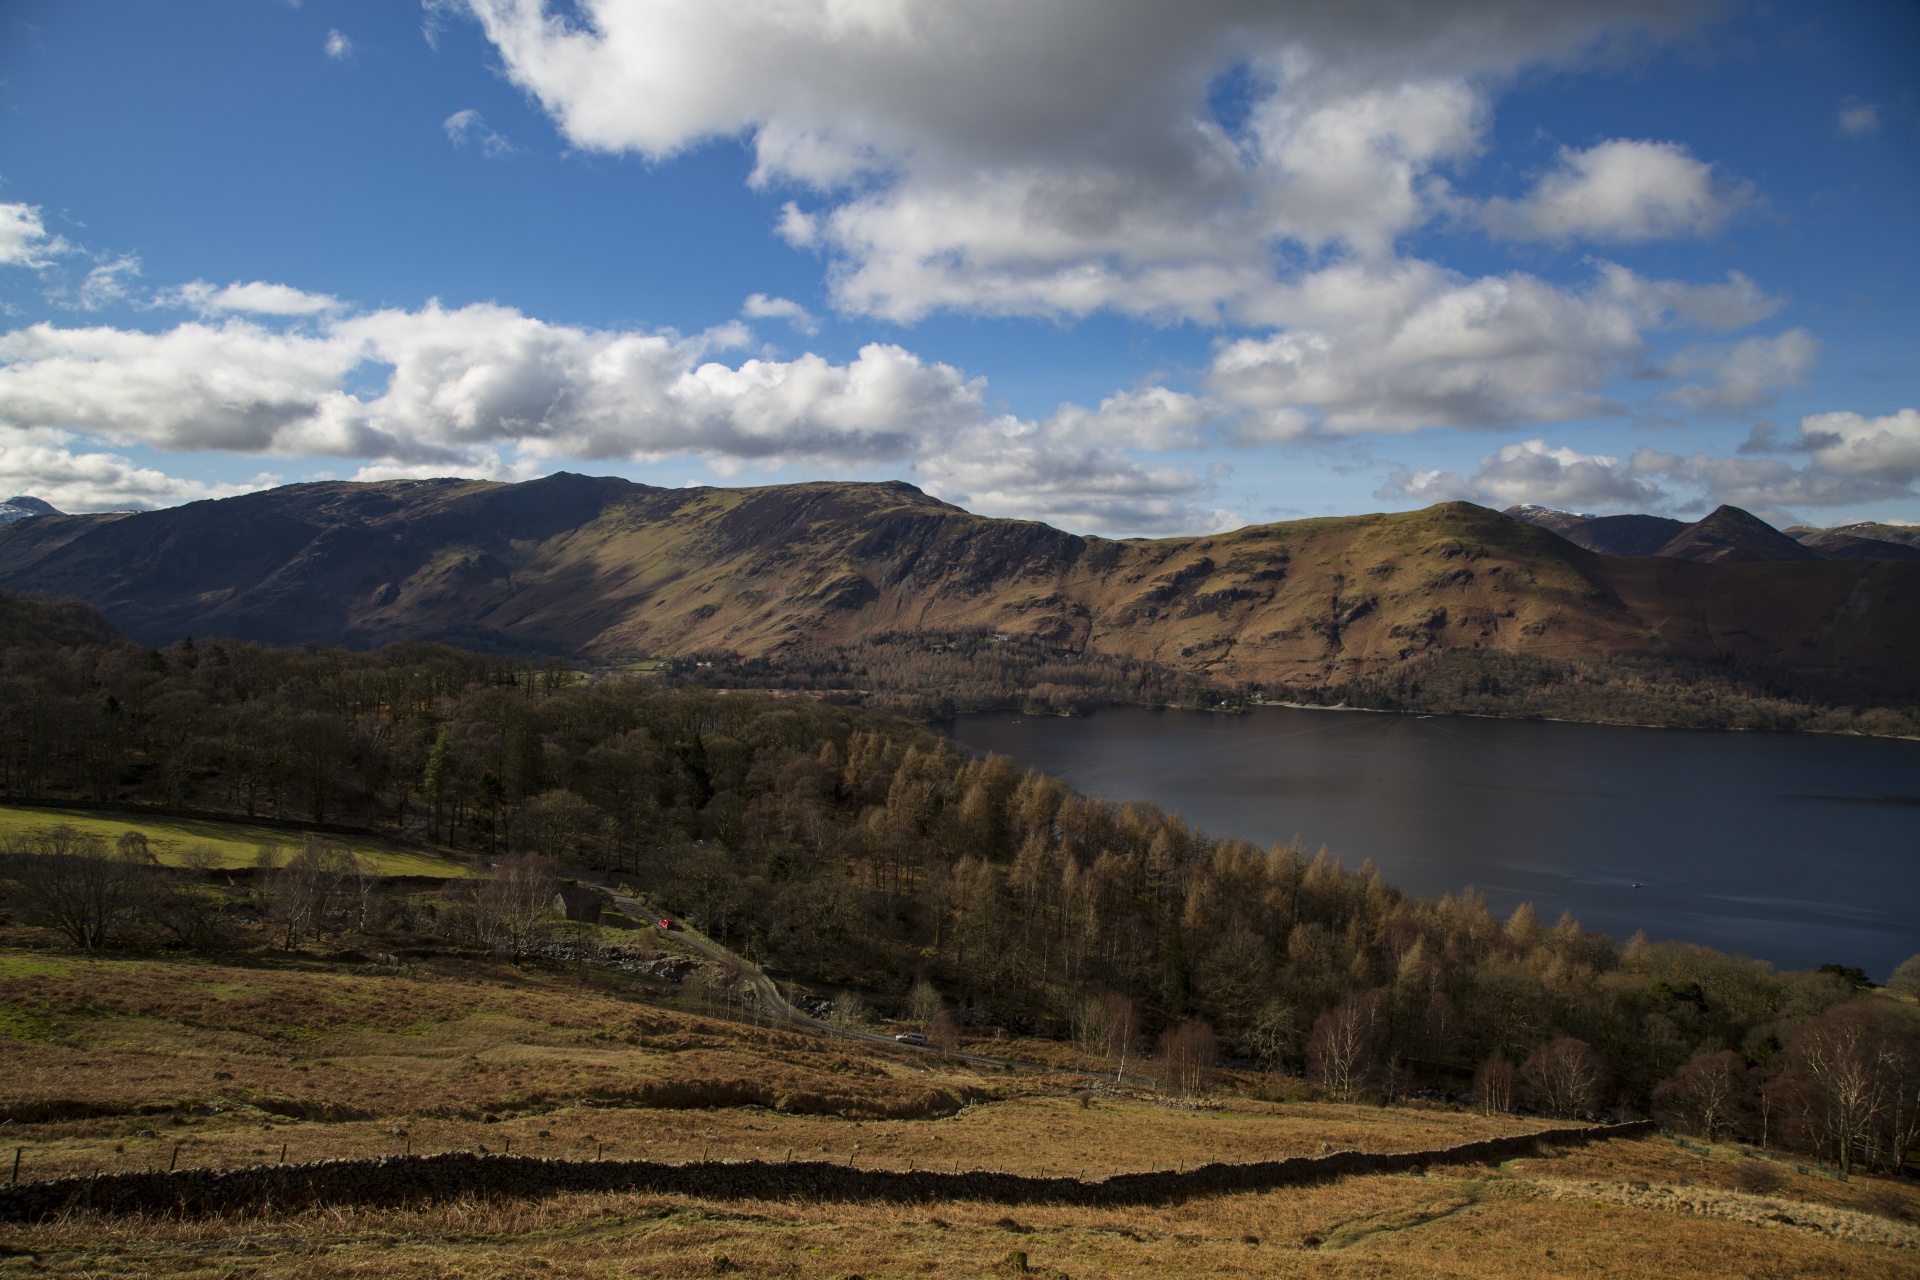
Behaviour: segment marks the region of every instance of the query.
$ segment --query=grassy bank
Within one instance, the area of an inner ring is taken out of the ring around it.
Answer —
[[[301,840],[300,830],[242,822],[163,816],[140,811],[119,812],[0,804],[0,840],[24,835],[35,829],[64,824],[112,843],[130,829],[145,834],[150,848],[162,865],[178,867],[196,865],[193,850],[208,850],[200,864],[210,869],[254,867],[260,847],[297,848]],[[327,841],[343,846],[372,863],[380,875],[394,876],[461,877],[467,868],[458,861],[366,836],[326,833]]]

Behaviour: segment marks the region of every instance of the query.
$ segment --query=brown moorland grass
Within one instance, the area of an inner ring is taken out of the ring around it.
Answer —
[[[952,1202],[921,1207],[755,1202],[717,1204],[670,1196],[600,1195],[443,1204],[416,1210],[334,1210],[207,1221],[69,1219],[44,1226],[0,1228],[0,1245],[55,1274],[298,1277],[655,1277],[722,1275],[823,1277],[1019,1275],[1011,1256],[1023,1254],[1025,1273],[1076,1276],[1229,1276],[1522,1278],[1692,1276],[1711,1278],[1912,1277],[1915,1251],[1637,1207],[1553,1198],[1527,1179],[1504,1170],[1354,1178],[1328,1185],[1111,1211]]]
[[[1449,1110],[1271,1103],[1225,1097],[1204,1109],[1166,1103],[1147,1091],[1072,1097],[1086,1076],[985,1071],[912,1050],[867,1046],[664,1008],[646,982],[608,991],[581,987],[572,973],[479,964],[411,977],[288,961],[254,965],[84,958],[0,952],[0,1035],[10,1069],[0,1077],[0,1111],[32,1177],[179,1164],[231,1167],[264,1159],[312,1159],[480,1148],[554,1157],[604,1153],[655,1159],[829,1157],[885,1167],[990,1168],[1019,1173],[1088,1176],[1320,1153],[1327,1149],[1416,1150],[1529,1129],[1529,1122]]]
[[[1356,1149],[1427,1149],[1539,1125],[1441,1108],[1388,1108],[1214,1097],[1203,1107],[1170,1105],[1144,1091],[1076,1097],[1085,1076],[979,1071],[908,1050],[853,1045],[666,1008],[656,983],[591,988],[564,970],[453,963],[408,974],[351,970],[297,957],[253,965],[71,957],[0,951],[0,1102],[26,1177],[152,1167],[291,1161],[465,1148],[555,1157],[849,1159],[864,1167],[979,1168],[1099,1177],[1110,1173]],[[1486,1169],[1456,1167],[1145,1208],[704,1202],[681,1196],[602,1194],[391,1209],[334,1208],[203,1221],[89,1218],[0,1228],[0,1267],[89,1276],[427,1277],[775,1275],[809,1277],[1014,1274],[1008,1256],[1023,1252],[1030,1273],[1078,1276],[1887,1277],[1920,1275],[1919,1198],[1909,1184],[1792,1173],[1763,1199],[1740,1193],[1738,1150],[1695,1151],[1657,1139],[1611,1141]],[[752,1101],[705,1107],[728,1086],[799,1100],[788,1112]],[[92,1115],[31,1120],[23,1113],[58,1102],[93,1107]]]

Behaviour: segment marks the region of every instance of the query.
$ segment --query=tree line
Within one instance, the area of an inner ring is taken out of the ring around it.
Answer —
[[[1155,1046],[1188,1088],[1216,1057],[1309,1079],[1338,1097],[1391,1097],[1428,1089],[1562,1114],[1671,1114],[1690,1126],[1796,1144],[1838,1160],[1897,1165],[1911,1144],[1920,1066],[1912,1004],[1867,991],[1858,972],[1777,973],[1763,963],[1681,943],[1610,939],[1522,907],[1501,919],[1473,892],[1420,900],[1323,852],[1212,836],[1150,805],[1093,799],[999,757],[978,758],[921,725],[877,711],[798,696],[724,693],[407,644],[368,654],[193,640],[151,651],[105,636],[64,632],[0,651],[0,788],[15,799],[165,806],[362,825],[465,854],[490,871],[423,906],[389,896],[408,921],[511,952],[526,912],[543,910],[558,865],[601,867],[779,976],[856,991],[889,1012],[910,1008],[917,988],[936,990],[951,1022],[1059,1036],[1118,1066]],[[261,872],[258,911],[282,932],[394,926],[391,911],[341,923],[368,896],[319,837]]]
[[[1679,728],[1836,732],[1899,737],[1920,736],[1920,700],[1913,691],[1882,687],[1863,677],[1835,671],[1811,671],[1749,661],[1615,655],[1562,659],[1478,649],[1443,652],[1417,658],[1391,671],[1328,685],[1281,690],[1289,699],[1409,712],[1477,714],[1516,718],[1547,718]]]

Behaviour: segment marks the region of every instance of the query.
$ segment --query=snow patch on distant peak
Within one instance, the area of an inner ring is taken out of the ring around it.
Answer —
[[[48,502],[29,495],[17,495],[0,503],[0,525],[9,524],[16,521],[42,515],[55,515],[64,514]]]

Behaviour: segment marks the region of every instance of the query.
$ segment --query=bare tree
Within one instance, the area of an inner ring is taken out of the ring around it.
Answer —
[[[1351,995],[1316,1020],[1307,1048],[1309,1076],[1339,1098],[1352,1099],[1372,1083],[1378,1071],[1379,999],[1375,993]]]
[[[848,1029],[864,1026],[867,1020],[868,1010],[866,1000],[856,991],[842,991],[833,999],[829,1020],[832,1025]]]
[[[942,1008],[927,1023],[927,1037],[929,1042],[940,1049],[943,1053],[952,1054],[959,1048],[959,1023],[951,1011]]]
[[[930,1023],[944,1008],[944,1003],[938,990],[922,976],[916,980],[908,994],[908,1011],[912,1020],[924,1024]]]
[[[1513,1111],[1516,1074],[1514,1064],[1501,1053],[1495,1052],[1476,1069],[1473,1085],[1474,1096],[1483,1114],[1491,1115]]]
[[[1906,1017],[1857,1002],[1834,1008],[1802,1025],[1787,1042],[1782,1073],[1769,1090],[1785,1104],[1804,1141],[1851,1173],[1856,1163],[1897,1169],[1920,1136],[1920,1033]]]
[[[93,950],[108,944],[135,915],[153,873],[144,866],[110,854],[103,840],[66,825],[56,825],[10,840],[0,854],[5,876],[17,885],[16,898],[23,920],[59,931],[77,948]]]
[[[1535,1049],[1520,1067],[1520,1075],[1536,1103],[1549,1114],[1574,1118],[1593,1109],[1605,1080],[1605,1066],[1597,1053],[1586,1043],[1571,1037],[1561,1036]]]
[[[1159,1057],[1163,1084],[1171,1091],[1190,1097],[1203,1092],[1212,1081],[1218,1058],[1218,1044],[1213,1028],[1203,1021],[1191,1020],[1168,1029],[1161,1034]]]
[[[1108,1002],[1105,996],[1088,995],[1073,1007],[1071,1013],[1071,1028],[1075,1043],[1088,1059],[1104,1059],[1108,1056],[1110,1029]]]
[[[1894,969],[1886,984],[1889,989],[1909,996],[1920,997],[1920,953],[1910,957]]]
[[[1287,1060],[1297,1055],[1300,1038],[1299,1013],[1292,1005],[1280,1000],[1269,1000],[1254,1019],[1247,1036],[1248,1043],[1262,1066],[1270,1071],[1279,1070]]]
[[[541,933],[542,917],[549,913],[558,887],[558,867],[552,859],[533,854],[527,854],[495,864],[494,875],[471,888],[476,941],[516,960],[525,955]]]
[[[1748,1071],[1739,1055],[1729,1051],[1694,1054],[1674,1075],[1654,1088],[1652,1098],[1656,1116],[1676,1126],[1699,1134],[1709,1142],[1732,1125],[1735,1114],[1749,1090]]]
[[[193,950],[211,950],[223,945],[231,939],[223,901],[204,886],[194,884],[187,875],[176,874],[168,877],[164,885],[148,897],[142,908],[142,915],[171,938],[176,945]]]
[[[1116,993],[1107,997],[1107,1039],[1109,1059],[1115,1063],[1115,1083],[1123,1082],[1125,1066],[1140,1036],[1139,1011],[1132,998]]]
[[[309,832],[302,849],[280,866],[262,865],[268,918],[281,927],[283,948],[290,950],[309,937],[364,927],[371,888],[369,875],[361,859],[349,850]],[[261,850],[261,861],[267,864],[267,850]]]

